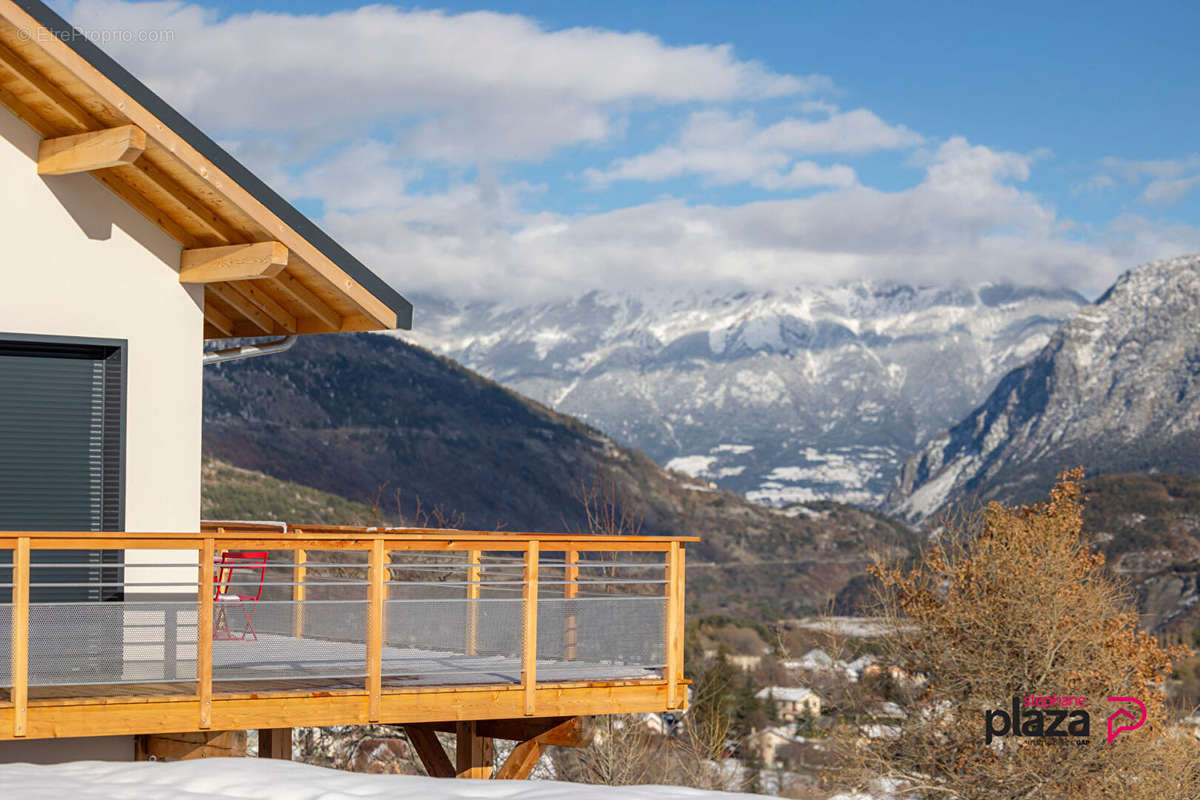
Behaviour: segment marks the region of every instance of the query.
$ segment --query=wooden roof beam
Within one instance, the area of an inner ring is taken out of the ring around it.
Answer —
[[[293,307],[305,309],[318,321],[328,327],[330,331],[340,331],[343,323],[342,317],[292,275],[285,271],[276,276],[273,286]]]
[[[239,294],[271,319],[277,326],[285,332],[291,334],[297,333],[297,319],[264,289],[262,282],[242,281],[231,281],[223,285],[231,288],[234,292]]]
[[[39,144],[37,172],[42,175],[62,175],[94,171],[133,163],[146,150],[146,133],[134,124],[120,127],[52,139],[45,139]]]
[[[210,284],[205,287],[206,296],[210,294],[214,295],[225,305],[234,311],[240,318],[244,318],[264,334],[273,335],[277,332],[274,321],[265,313],[235,290],[228,284]],[[235,335],[244,335],[249,336],[262,335],[257,333],[241,333],[234,319],[234,327]]]
[[[82,132],[94,129],[100,125],[90,113],[80,104],[51,82],[16,53],[4,44],[0,43],[0,65],[12,73],[44,99],[44,104],[50,106],[56,118],[48,121],[62,124],[64,129]]]
[[[270,278],[279,275],[287,265],[290,251],[280,242],[260,242],[256,243],[183,250],[181,254],[179,280],[183,284],[197,284]]]
[[[205,322],[210,325],[226,337],[232,337],[234,329],[233,321],[228,316],[218,309],[210,302],[205,302],[203,313]]]

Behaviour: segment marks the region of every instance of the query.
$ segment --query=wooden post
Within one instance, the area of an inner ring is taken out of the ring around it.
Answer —
[[[531,540],[526,547],[523,586],[523,609],[524,613],[523,628],[522,683],[524,695],[524,712],[526,716],[535,714],[537,639],[538,584],[539,552],[539,541]]]
[[[676,659],[679,669],[679,681],[684,678],[685,661],[686,609],[685,597],[686,589],[686,545],[680,543],[679,547],[676,590],[676,601],[678,606],[677,617],[679,630],[676,639]],[[687,707],[687,697],[686,688],[681,684],[677,682],[677,694],[674,700],[674,708],[683,709]]]
[[[199,563],[199,576],[196,656],[197,692],[199,704],[199,728],[203,730],[211,727],[212,696],[213,618],[213,604],[214,554],[215,550],[214,541],[211,537],[204,537],[200,552]]]
[[[564,586],[563,594],[565,600],[574,600],[578,595],[578,579],[579,575],[578,560],[578,552],[574,550],[565,551]],[[568,603],[567,612],[564,617],[564,660],[571,661],[576,658],[577,632],[577,617],[575,613],[573,603]]]
[[[307,569],[305,565],[307,560],[307,550],[297,548],[294,552],[294,561],[298,566],[294,567],[293,606],[293,616],[292,637],[297,638],[303,638],[304,632],[304,603],[306,599],[306,577]]]
[[[384,543],[382,538],[377,538],[372,542],[369,558],[369,573],[366,655],[367,661],[367,676],[366,689],[368,696],[368,721],[373,722],[379,721],[381,711],[382,653],[383,632],[382,627],[384,576]]]
[[[479,604],[481,593],[481,551],[472,549],[469,553],[469,565],[467,570],[466,609],[466,631],[465,654],[469,656],[477,655],[478,645],[478,626]]]
[[[23,537],[18,540],[13,560],[12,581],[11,673],[12,683],[11,699],[13,708],[13,737],[26,737],[28,693],[28,643],[29,621],[30,551],[30,538]]]
[[[476,721],[460,721],[455,724],[456,742],[456,776],[460,778],[479,779],[490,779],[494,770],[494,753],[493,740],[488,737],[479,736],[476,729]]]
[[[681,616],[682,609],[679,600],[679,596],[681,548],[679,542],[671,542],[667,553],[665,601],[666,605],[665,646],[666,663],[665,668],[665,677],[667,681],[667,706],[672,709],[676,708],[678,680],[682,675],[681,657],[682,653]]]
[[[304,604],[306,597],[307,551],[303,549],[295,549],[293,553],[294,562],[297,566],[293,567],[293,612],[292,637],[297,638],[303,638],[304,632]],[[296,530],[297,535],[303,535],[302,530]]]
[[[286,760],[292,760],[292,728],[276,728],[274,729],[259,729],[258,734],[259,747],[258,752],[259,757]]]

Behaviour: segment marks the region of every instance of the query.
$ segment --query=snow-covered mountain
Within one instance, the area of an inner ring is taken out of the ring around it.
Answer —
[[[934,438],[907,462],[888,501],[888,508],[914,520],[930,514],[949,500],[966,494],[1020,501],[1046,492],[1058,470],[1081,464],[1094,473],[1153,472],[1196,474],[1200,471],[1200,254],[1146,264],[1123,274],[1097,302],[1077,310],[1032,360],[1004,377],[986,401],[953,427]]]
[[[747,494],[751,499],[778,504],[822,498],[865,504],[880,503],[899,468],[925,438],[962,417],[992,390],[998,378],[1040,350],[1060,323],[1086,301],[1071,291],[988,285],[972,289],[922,288],[891,284],[856,284],[763,293],[674,292],[654,295],[593,292],[566,302],[525,305],[494,303],[457,304],[422,297],[412,339],[559,411],[579,417],[663,464]]]

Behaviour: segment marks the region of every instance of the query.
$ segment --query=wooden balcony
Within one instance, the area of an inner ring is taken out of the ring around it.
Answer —
[[[155,734],[381,723],[409,725],[410,735],[488,720],[493,729],[549,730],[578,715],[669,711],[686,705],[682,675],[685,543],[693,539],[634,537],[212,523],[196,533],[0,532],[0,740],[131,734]],[[222,554],[266,552],[265,568],[221,572]]]

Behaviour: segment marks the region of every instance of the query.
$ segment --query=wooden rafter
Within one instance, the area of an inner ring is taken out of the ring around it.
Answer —
[[[234,324],[231,318],[226,314],[216,308],[210,299],[206,299],[204,307],[204,318],[207,323],[211,325],[226,337],[232,337],[234,334]]]
[[[240,295],[267,316],[280,328],[287,333],[297,333],[297,318],[279,303],[266,289],[266,282],[241,280],[228,282],[224,284]]]
[[[201,243],[205,246],[215,246],[253,240],[253,235],[238,229],[220,216],[176,181],[149,157],[145,157],[129,167],[116,170],[124,180],[145,193],[157,205],[169,210],[170,214],[188,231],[188,239],[180,241],[187,246],[195,246]]]
[[[63,175],[88,172],[131,164],[139,158],[146,149],[146,134],[142,129],[132,125],[50,139],[45,139],[39,144],[37,172],[42,175]]]
[[[30,89],[37,93],[45,101],[40,104],[44,111],[38,115],[45,118],[44,110],[48,107],[51,111],[51,115],[58,119],[46,119],[71,132],[83,132],[101,127],[98,121],[81,105],[30,65],[7,46],[0,44],[0,66],[14,75]]]
[[[256,243],[184,250],[181,254],[179,279],[181,283],[200,284],[236,280],[249,280],[275,277],[286,267],[289,255],[286,247],[277,242],[260,242]]]
[[[211,295],[233,310],[238,318],[244,318],[253,325],[257,332],[244,330],[235,322],[233,336],[255,336],[265,334],[270,335],[276,333],[275,323],[272,318],[228,284],[210,284],[205,287],[206,296]]]
[[[319,298],[292,275],[287,272],[281,272],[274,282],[274,288],[289,301],[292,306],[302,308],[332,331],[340,331],[342,324],[342,318],[327,304]]]

